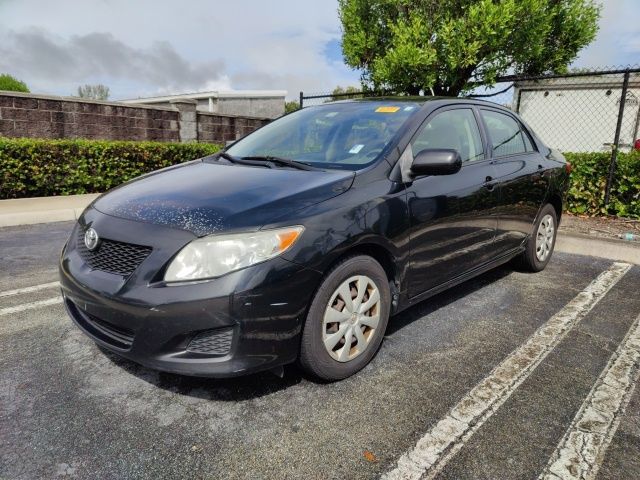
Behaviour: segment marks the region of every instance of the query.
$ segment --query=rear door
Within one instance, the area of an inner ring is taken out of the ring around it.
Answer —
[[[498,204],[498,190],[493,184],[494,169],[485,151],[485,144],[474,107],[468,105],[442,108],[431,114],[419,128],[410,143],[413,159],[422,149],[437,148],[456,149],[460,154],[464,164],[459,172],[449,175],[419,177],[407,184],[408,202],[411,226],[410,235],[409,296],[413,297],[475,268],[492,259],[495,254],[494,238],[497,225],[496,208]]]
[[[546,195],[548,182],[544,175],[545,160],[535,147],[527,131],[517,118],[506,111],[482,107],[480,113],[489,141],[489,154],[494,165],[496,178],[500,191],[498,210],[498,222],[496,240],[496,248],[502,253],[519,247],[527,236],[531,234],[536,216]]]

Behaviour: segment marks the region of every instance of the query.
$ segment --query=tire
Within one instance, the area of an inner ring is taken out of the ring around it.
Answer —
[[[360,255],[347,258],[339,263],[326,274],[312,301],[303,329],[299,362],[306,372],[322,380],[329,381],[341,380],[354,374],[366,366],[376,354],[383,339],[389,316],[391,299],[388,280],[385,271],[377,261],[368,256]],[[344,299],[345,294],[352,298],[350,306]],[[346,348],[348,340],[351,348]]]
[[[557,216],[554,207],[548,203],[542,208],[534,225],[532,233],[527,242],[525,250],[519,258],[519,266],[524,270],[532,272],[538,272],[544,269],[552,256],[555,245],[557,232]],[[548,229],[551,224],[551,231]]]

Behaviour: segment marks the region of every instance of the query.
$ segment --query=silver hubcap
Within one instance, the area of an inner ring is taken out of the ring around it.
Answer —
[[[553,218],[551,215],[547,214],[542,219],[537,230],[536,245],[536,256],[539,261],[545,261],[550,254],[553,248],[555,226]]]
[[[348,362],[364,352],[373,338],[379,322],[380,310],[380,293],[375,283],[367,276],[360,275],[349,278],[338,287],[329,300],[323,319],[323,342],[328,353],[336,360],[340,362]]]

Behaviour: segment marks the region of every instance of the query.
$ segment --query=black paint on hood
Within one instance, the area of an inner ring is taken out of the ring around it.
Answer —
[[[197,161],[169,168],[141,177],[104,194],[93,203],[93,207],[105,214],[127,219],[169,226],[189,231],[199,236],[230,230],[245,229],[256,229],[294,211],[323,201],[343,193],[350,188],[355,174],[350,171],[307,171],[282,168],[268,168],[231,165]]]

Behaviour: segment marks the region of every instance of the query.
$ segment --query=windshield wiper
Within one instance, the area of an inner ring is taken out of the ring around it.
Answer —
[[[212,158],[217,159],[222,158],[231,163],[244,165],[259,166],[265,166],[269,168],[275,168],[282,165],[303,170],[320,170],[305,163],[280,157],[270,156],[255,156],[237,157],[223,151],[222,152],[218,152],[207,158]]]
[[[221,151],[208,155],[204,157],[203,158],[204,161],[219,161],[220,157],[226,160],[231,163],[236,163],[241,160],[240,159],[225,152]]]
[[[259,166],[261,167],[266,166],[270,168],[274,168],[274,164],[266,164],[262,162],[252,161],[247,159],[234,156],[222,151],[214,154],[207,158],[215,159],[216,161],[222,158],[233,164],[237,164],[255,166]]]
[[[242,158],[242,160],[264,161],[268,162],[282,166],[287,166],[298,169],[310,171],[311,170],[319,170],[306,163],[284,158],[280,157],[272,156],[247,156]]]
[[[218,153],[217,152],[217,156],[229,161],[233,163],[238,163],[239,158],[231,155],[223,151]]]

